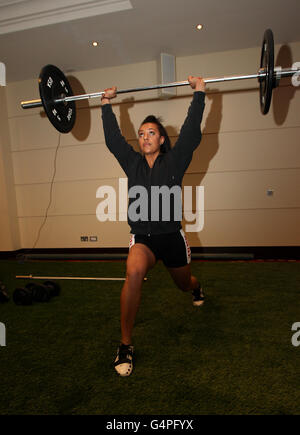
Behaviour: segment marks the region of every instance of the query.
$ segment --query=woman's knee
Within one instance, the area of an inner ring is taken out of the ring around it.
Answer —
[[[126,270],[126,278],[129,280],[143,280],[146,275],[149,268],[148,263],[145,261],[141,261],[141,259],[138,261],[127,261]]]
[[[146,269],[144,266],[134,265],[127,265],[126,274],[126,279],[129,280],[135,280],[133,281],[139,280],[143,280],[146,274]]]

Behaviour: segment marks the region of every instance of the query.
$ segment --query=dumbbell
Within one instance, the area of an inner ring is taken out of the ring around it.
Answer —
[[[52,281],[47,281],[42,284],[30,283],[26,284],[25,288],[17,288],[13,295],[14,302],[18,305],[30,305],[34,302],[48,302],[51,298],[60,294],[60,285]]]
[[[32,294],[32,298],[34,302],[47,302],[50,300],[51,296],[50,289],[42,284],[33,283],[29,283],[25,286]]]
[[[23,288],[16,288],[13,294],[13,299],[16,305],[32,305],[33,302],[45,302],[49,301],[50,297],[50,293],[49,289],[42,285],[34,283],[29,283]]]
[[[30,283],[26,285],[26,289],[27,288],[32,291],[33,300],[37,302],[48,302],[52,297],[59,296],[60,292],[60,286],[56,282],[48,280],[49,281],[46,281],[42,284]]]

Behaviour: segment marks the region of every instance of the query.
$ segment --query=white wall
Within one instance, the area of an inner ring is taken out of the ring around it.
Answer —
[[[11,148],[7,107],[7,102],[5,88],[0,86],[0,251],[12,251],[20,248],[19,228],[17,216],[17,212],[16,195],[14,181]]]

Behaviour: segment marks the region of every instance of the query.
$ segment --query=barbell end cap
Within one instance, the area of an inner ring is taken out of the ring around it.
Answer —
[[[28,101],[22,101],[21,103],[21,107],[24,109],[28,109],[32,108],[41,107],[43,106],[41,100],[32,100]]]

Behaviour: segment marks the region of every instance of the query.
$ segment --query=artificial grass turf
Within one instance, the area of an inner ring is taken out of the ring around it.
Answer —
[[[299,300],[300,262],[193,262],[192,273],[201,278],[207,299],[202,307],[192,307],[191,296],[176,289],[165,268],[159,263],[148,275],[148,281],[144,284],[141,304],[134,331],[135,365],[133,374],[128,378],[119,378],[112,367],[119,341],[119,298],[122,282],[72,281],[60,281],[63,293],[46,304],[37,303],[30,307],[17,306],[12,302],[0,305],[0,321],[6,325],[6,347],[0,347],[0,414],[66,414],[145,415],[258,414],[300,414],[299,385],[299,368],[300,348],[292,345],[292,324],[300,320]],[[125,276],[125,262],[32,262],[0,261],[0,279],[5,282],[11,297],[14,287],[25,285],[28,281],[14,279],[17,274],[92,276]]]

